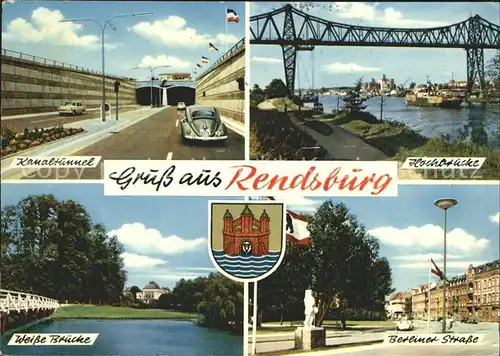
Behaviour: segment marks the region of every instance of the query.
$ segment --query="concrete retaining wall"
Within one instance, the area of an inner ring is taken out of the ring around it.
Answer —
[[[42,64],[37,62],[2,55],[1,72],[1,116],[49,112],[56,111],[63,101],[72,99],[81,101],[88,108],[95,108],[101,106],[102,94],[102,77],[98,75],[60,67]],[[114,83],[117,79],[121,82],[119,97],[120,105],[129,105],[136,104],[136,87],[135,80],[106,77],[106,92],[107,100],[114,107],[116,96],[114,89]]]
[[[243,123],[245,122],[244,108],[245,96],[244,84],[245,72],[245,46],[243,45],[238,49],[229,57],[219,63],[210,71],[201,75],[196,81],[196,105],[207,105],[216,107],[219,111],[221,115]]]

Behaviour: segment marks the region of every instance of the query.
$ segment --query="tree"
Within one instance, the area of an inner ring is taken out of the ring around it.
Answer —
[[[312,277],[310,269],[311,257],[309,246],[303,246],[287,242],[285,255],[278,269],[270,276],[259,282],[258,287],[258,324],[259,328],[265,314],[267,314],[272,320],[277,316],[282,324],[285,319],[290,321],[303,318],[303,305],[304,291],[312,286]],[[250,289],[253,296],[253,283]]]
[[[254,84],[254,86],[250,91],[250,100],[254,106],[258,104],[263,101],[264,101],[266,93],[265,93],[263,89],[262,90],[258,84]]]
[[[490,60],[487,65],[486,71],[487,73],[488,79],[493,82],[493,84],[497,89],[500,88],[500,51],[497,51],[495,55]]]
[[[130,290],[129,290],[133,297],[135,303],[136,301],[137,303],[137,293],[141,292],[141,289],[137,286],[135,285],[131,287]]]
[[[366,109],[366,105],[362,104],[367,100],[361,96],[362,82],[362,77],[356,83],[354,89],[350,90],[347,94],[343,99],[345,103],[345,107],[348,112],[358,112],[362,111]]]
[[[273,79],[266,87],[264,91],[268,99],[277,98],[287,97],[288,95],[288,91],[286,86],[284,82],[280,79]]]
[[[410,297],[405,297],[404,308],[404,313],[407,317],[411,317],[412,315],[412,298]]]
[[[409,86],[410,89],[414,89],[416,85],[416,83],[415,82],[411,82]]]
[[[162,294],[157,301],[157,305],[156,306],[161,309],[169,309],[172,307],[173,301],[172,294],[170,293],[165,293],[167,294]]]
[[[59,201],[52,195],[38,195],[25,198],[15,205],[5,207],[1,213],[2,241],[2,256],[0,268],[3,277],[2,288],[33,293],[67,302],[78,302],[99,301],[99,303],[115,303],[121,300],[125,277],[122,256],[123,249],[115,237],[107,236],[104,226],[93,223],[88,213],[83,206],[71,200]]]

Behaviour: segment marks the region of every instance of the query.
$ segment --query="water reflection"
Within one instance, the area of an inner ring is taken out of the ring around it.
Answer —
[[[384,97],[382,118],[403,122],[416,131],[427,137],[445,137],[450,140],[465,139],[480,145],[485,145],[496,148],[500,147],[500,104],[471,104],[465,103],[462,108],[457,110],[411,106],[406,105],[404,97]],[[379,118],[380,114],[380,97],[372,97],[366,101],[366,110]],[[319,97],[325,108],[325,113],[337,108],[337,96],[324,95]],[[341,108],[344,104],[340,98],[339,103]]]

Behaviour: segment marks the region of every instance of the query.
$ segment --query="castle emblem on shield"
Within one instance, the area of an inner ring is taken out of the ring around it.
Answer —
[[[283,203],[265,201],[267,202],[250,202],[237,203],[211,202],[211,227],[209,245],[212,260],[219,271],[230,278],[241,281],[254,281],[264,278],[277,268],[284,254],[285,245],[284,216],[285,209]]]

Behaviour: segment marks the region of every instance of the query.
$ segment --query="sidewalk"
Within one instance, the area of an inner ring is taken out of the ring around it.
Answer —
[[[241,136],[245,136],[245,124],[227,117],[221,116],[222,121],[224,122],[227,127]]]
[[[60,113],[56,112],[44,112],[44,113],[22,114],[17,115],[1,116],[1,121],[10,120],[28,118],[32,117],[45,116],[57,115]],[[90,108],[92,109],[87,109],[86,112],[96,112],[100,110],[100,108]],[[135,104],[133,105],[129,105],[119,106],[119,108],[127,108],[129,107],[140,106]],[[111,106],[111,112],[113,113],[115,110],[115,106]]]
[[[17,157],[24,156],[36,157],[41,156],[69,156],[91,145],[108,137],[114,133],[131,126],[165,109],[163,108],[152,108],[148,107],[126,112],[127,113],[119,114],[119,120],[116,120],[114,115],[107,117],[104,122],[99,118],[85,120],[65,125],[63,127],[80,127],[85,130],[83,133],[72,136],[37,147],[30,149],[24,150],[15,155],[1,160],[1,179],[20,179],[29,174],[40,169],[38,168],[31,169],[11,167],[11,165]]]

